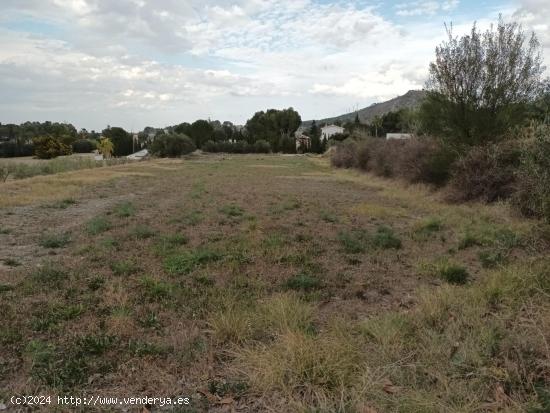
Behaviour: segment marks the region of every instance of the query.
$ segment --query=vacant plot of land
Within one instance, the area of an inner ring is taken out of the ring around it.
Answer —
[[[550,412],[550,261],[547,256],[550,230],[540,223],[513,218],[505,206],[446,206],[424,188],[411,188],[352,172],[331,170],[321,158],[246,155],[242,156],[203,156],[181,161],[153,161],[29,178],[3,184],[0,202],[0,403],[8,404],[13,394],[191,397],[191,405],[177,408],[178,412],[226,411],[321,412],[472,412],[477,411]],[[113,411],[117,409],[97,406],[86,410]]]

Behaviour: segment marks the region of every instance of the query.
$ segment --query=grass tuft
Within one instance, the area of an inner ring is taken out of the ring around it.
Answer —
[[[90,235],[97,235],[101,233],[105,232],[111,229],[112,225],[107,218],[102,216],[98,216],[90,220],[86,225],[86,232]]]
[[[187,274],[191,272],[196,268],[202,265],[220,260],[223,257],[217,252],[206,249],[201,249],[193,251],[188,251],[170,256],[165,259],[164,266],[165,270],[170,274],[177,275]]]
[[[70,234],[66,233],[46,233],[41,236],[39,241],[39,245],[45,248],[55,249],[64,247],[71,241]]]

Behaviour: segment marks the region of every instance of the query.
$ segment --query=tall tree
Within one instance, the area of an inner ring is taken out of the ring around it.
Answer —
[[[539,92],[543,70],[540,44],[534,34],[528,37],[524,33],[521,26],[514,22],[505,23],[501,16],[497,24],[481,34],[474,23],[470,33],[461,37],[453,36],[452,26],[447,27],[447,40],[437,47],[435,61],[430,64],[427,88],[430,92],[422,107],[423,124],[429,131],[449,137],[458,145],[469,145],[483,143],[502,134],[511,126],[518,124],[524,119],[527,104],[533,101]]]

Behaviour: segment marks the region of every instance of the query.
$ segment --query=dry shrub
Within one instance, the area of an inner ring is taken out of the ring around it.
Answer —
[[[413,138],[402,143],[399,159],[399,175],[408,182],[413,183],[426,183],[441,186],[445,184],[449,178],[451,168],[455,159],[455,155],[452,151],[444,146],[438,141],[432,138]]]
[[[452,178],[449,184],[447,198],[455,202],[477,200],[485,202],[494,202],[498,200],[509,198],[513,193],[517,169],[519,161],[519,147],[510,140],[496,144],[489,144],[485,146],[474,147],[457,161],[452,171]]]
[[[332,151],[331,156],[331,164],[336,167],[343,168],[352,168],[357,166],[357,152],[358,146],[357,142],[348,139],[341,143],[336,146],[335,150]]]
[[[522,148],[521,157],[518,174],[517,191],[514,197],[513,202],[523,215],[543,218],[550,223],[550,125],[532,125],[529,129],[529,135]]]

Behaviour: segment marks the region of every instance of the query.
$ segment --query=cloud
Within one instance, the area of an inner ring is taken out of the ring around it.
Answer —
[[[396,14],[400,16],[411,16],[434,15],[443,12],[449,12],[455,9],[459,4],[459,0],[448,0],[444,1],[417,1],[406,3],[400,3],[395,6]]]

